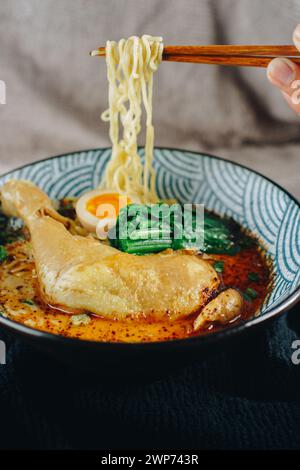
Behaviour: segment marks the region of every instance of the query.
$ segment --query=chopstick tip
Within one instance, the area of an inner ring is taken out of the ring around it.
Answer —
[[[92,51],[91,50],[90,55],[91,57],[104,56],[105,56],[105,50],[103,51],[100,49],[96,49]]]

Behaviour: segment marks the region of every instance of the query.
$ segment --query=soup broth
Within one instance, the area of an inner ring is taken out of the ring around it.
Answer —
[[[34,262],[31,252],[30,240],[21,240],[6,245],[8,259],[0,264],[0,314],[12,320],[33,328],[54,334],[87,340],[110,342],[143,342],[162,341],[185,338],[191,336],[204,334],[224,327],[217,324],[208,324],[198,332],[194,332],[193,323],[198,313],[176,321],[172,321],[167,317],[161,321],[146,320],[129,318],[125,320],[108,320],[86,312],[64,312],[44,304],[40,296]],[[221,279],[221,288],[234,287],[242,293],[244,298],[244,305],[241,315],[233,321],[236,323],[254,316],[259,310],[267,294],[270,281],[270,271],[264,252],[255,245],[242,250],[234,256],[226,255],[203,255],[216,269]]]

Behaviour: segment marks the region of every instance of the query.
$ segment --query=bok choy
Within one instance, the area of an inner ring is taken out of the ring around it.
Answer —
[[[109,240],[111,245],[125,252],[140,255],[159,252],[170,248],[174,250],[183,249],[194,249],[200,252],[209,253],[234,255],[243,247],[253,243],[251,238],[244,234],[238,224],[229,218],[222,218],[210,212],[205,211],[199,213],[191,204],[189,210],[178,204],[172,206],[162,203],[153,205],[131,204],[121,209],[116,225],[109,231]]]

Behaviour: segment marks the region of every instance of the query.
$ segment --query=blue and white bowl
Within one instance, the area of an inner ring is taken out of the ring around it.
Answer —
[[[157,173],[157,191],[161,198],[175,198],[180,202],[204,203],[206,207],[222,215],[227,214],[257,235],[267,249],[273,263],[274,281],[271,293],[264,303],[258,316],[246,322],[243,327],[249,327],[281,313],[295,304],[300,299],[300,205],[291,195],[275,183],[263,176],[247,168],[211,155],[167,148],[155,148],[155,166]],[[30,164],[0,177],[0,186],[9,179],[25,179],[33,181],[53,199],[69,196],[77,196],[97,186],[111,154],[111,148],[105,148],[78,152],[57,156]],[[6,319],[0,318],[0,322],[22,333],[46,337],[54,336],[49,334],[35,331]],[[206,336],[187,339],[179,342],[206,341]],[[115,345],[114,348],[123,348],[137,347],[137,345]],[[237,324],[228,330],[240,330],[241,326]],[[78,342],[78,340],[62,338],[66,342]],[[217,332],[207,336],[223,335]]]

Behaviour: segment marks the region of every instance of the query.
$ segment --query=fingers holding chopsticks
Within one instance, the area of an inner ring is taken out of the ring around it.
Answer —
[[[300,116],[300,66],[286,58],[276,58],[270,62],[267,68],[267,76],[270,82],[275,86],[280,89],[285,99],[291,108]],[[295,29],[293,35],[293,40],[296,47],[300,52],[300,23]]]

